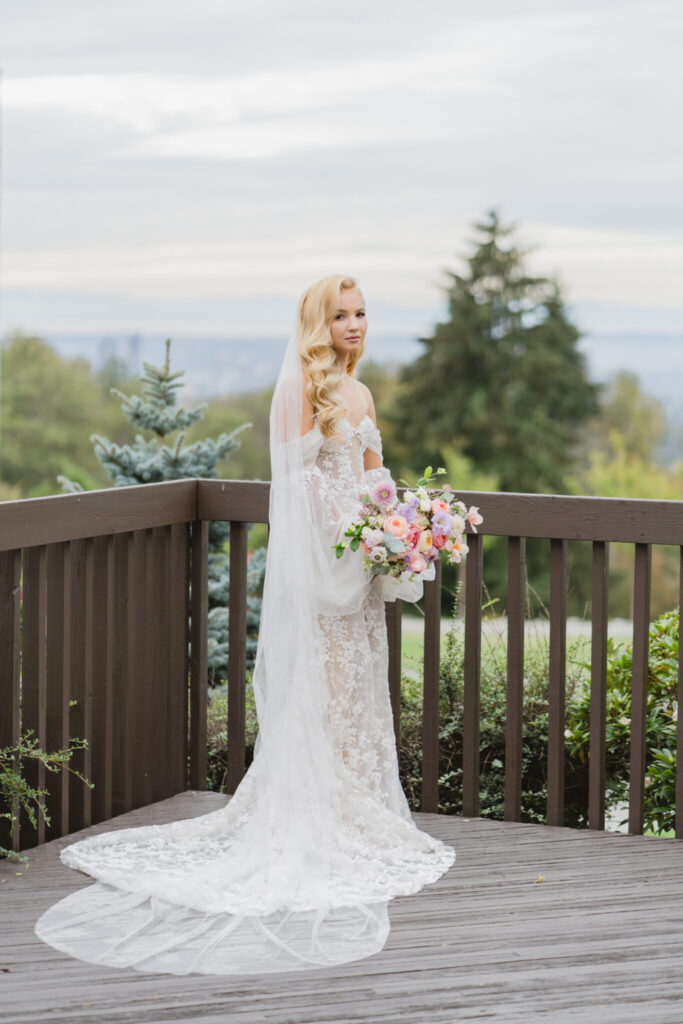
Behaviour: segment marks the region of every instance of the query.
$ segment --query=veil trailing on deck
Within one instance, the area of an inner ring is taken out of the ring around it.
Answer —
[[[319,615],[352,615],[361,609],[371,583],[355,558],[336,560],[331,546],[347,528],[343,520],[322,527],[313,514],[310,467],[323,440],[318,427],[302,437],[302,370],[297,337],[293,330],[275,389],[270,416],[271,464],[270,525],[260,633],[253,680],[259,726],[253,762],[227,806],[194,819],[105,833],[76,842],[62,850],[61,860],[98,880],[55,904],[37,921],[36,934],[49,944],[87,962],[166,973],[262,973],[332,965],[363,958],[383,948],[389,929],[387,902],[395,895],[414,892],[440,876],[453,861],[454,852],[415,827],[401,791],[389,807],[368,790],[337,754],[330,734],[323,648],[320,642]]]

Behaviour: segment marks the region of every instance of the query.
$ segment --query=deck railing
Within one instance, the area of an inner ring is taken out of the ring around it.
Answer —
[[[49,830],[22,820],[13,840],[16,848],[25,848],[190,788],[204,789],[206,778],[208,527],[211,520],[231,523],[228,694],[228,791],[233,792],[245,772],[245,723],[247,524],[268,522],[269,484],[260,482],[186,480],[0,504],[0,748],[14,744],[21,729],[32,729],[45,750],[67,746],[70,736],[88,739],[88,749],[75,753],[72,764],[95,783],[92,792],[65,770],[54,776],[28,764],[29,782],[48,788]],[[604,829],[608,565],[610,541],[635,545],[633,593],[633,656],[629,831],[643,830],[651,556],[652,544],[679,545],[683,570],[683,502],[491,493],[459,492],[458,497],[485,510],[485,533],[507,537],[508,581],[505,819],[520,820],[521,806],[525,599],[525,538],[546,538],[550,545],[550,628],[547,823],[555,826],[563,821],[567,548],[570,539],[592,542],[590,770],[589,774],[589,827]],[[476,817],[479,810],[479,707],[481,664],[483,534],[469,535],[464,616],[463,814]],[[424,696],[421,806],[426,812],[438,809],[438,739],[441,572],[425,589]],[[400,743],[401,605],[388,603],[389,681],[397,739]],[[676,805],[683,808],[683,757],[677,763]],[[679,700],[683,699],[683,647],[679,655]],[[683,717],[678,721],[678,749],[683,749]],[[683,838],[682,814],[676,835]]]

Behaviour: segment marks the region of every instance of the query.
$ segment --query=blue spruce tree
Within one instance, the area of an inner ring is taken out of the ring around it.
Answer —
[[[186,411],[177,405],[177,392],[182,386],[183,371],[170,372],[170,343],[167,339],[165,363],[161,369],[145,362],[141,395],[127,395],[113,387],[112,393],[121,399],[121,408],[127,420],[137,428],[152,433],[148,439],[138,433],[133,444],[119,445],[102,436],[92,435],[91,440],[97,457],[115,486],[128,486],[189,478],[216,478],[218,464],[240,445],[237,435],[252,424],[243,424],[231,433],[185,445],[185,430],[203,419],[205,404]],[[229,577],[229,564],[226,546],[229,539],[229,523],[213,522],[209,529],[209,594],[208,649],[209,681],[213,687],[224,685],[227,677]],[[253,665],[260,622],[261,602],[259,596],[265,568],[265,547],[251,554],[248,571],[247,655],[249,667]],[[61,485],[68,490],[81,490],[80,486],[60,476]]]

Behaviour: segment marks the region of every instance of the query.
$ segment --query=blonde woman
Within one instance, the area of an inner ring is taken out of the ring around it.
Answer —
[[[221,810],[186,821],[107,833],[77,842],[62,851],[62,861],[98,879],[52,907],[37,923],[36,934],[52,945],[86,961],[164,973],[256,974],[331,966],[379,953],[389,934],[388,901],[436,880],[454,862],[454,850],[415,827],[400,784],[387,681],[387,644],[382,577],[372,580],[351,551],[337,560],[333,548],[357,513],[361,491],[387,477],[371,393],[354,376],[367,339],[365,300],[354,278],[333,274],[310,286],[302,296],[273,397],[270,420],[271,463],[270,528],[260,633],[253,680],[259,724],[254,760],[235,793]]]

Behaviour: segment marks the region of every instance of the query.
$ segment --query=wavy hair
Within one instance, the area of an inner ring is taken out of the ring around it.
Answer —
[[[355,278],[334,273],[311,285],[301,296],[298,307],[298,344],[303,368],[307,378],[306,391],[314,410],[321,433],[326,437],[339,437],[337,425],[346,414],[347,410],[343,401],[337,394],[337,386],[345,374],[338,369],[332,342],[330,328],[333,318],[337,311],[341,291],[358,288]],[[350,353],[346,372],[355,377],[356,365],[362,356],[365,345],[365,340],[357,352]]]

